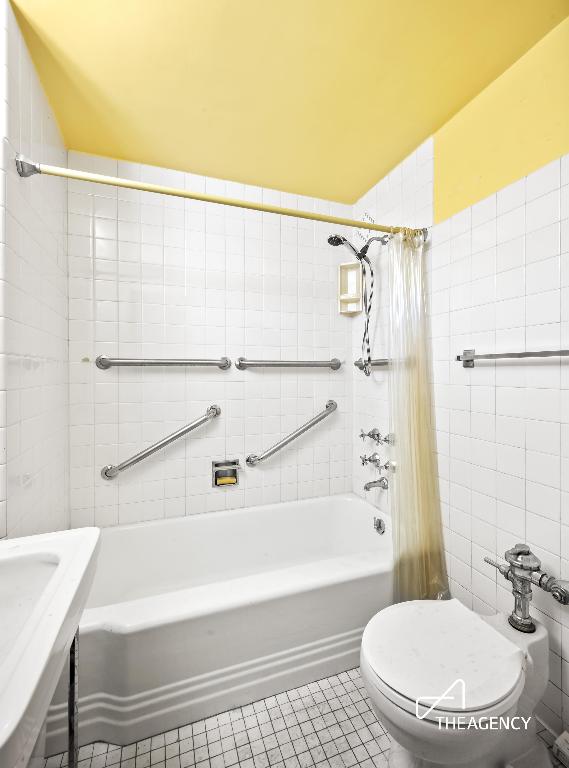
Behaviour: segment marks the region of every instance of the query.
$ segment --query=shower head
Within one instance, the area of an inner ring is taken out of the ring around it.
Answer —
[[[351,250],[356,257],[358,256],[358,252],[356,248],[344,237],[340,235],[335,234],[328,237],[328,243],[333,246],[344,245]]]
[[[389,235],[375,236],[370,238],[365,244],[359,252],[344,236],[335,234],[328,237],[328,243],[333,246],[345,245],[347,247],[352,251],[357,258],[366,258],[369,247],[373,241],[379,241],[382,245],[386,245],[389,239]]]

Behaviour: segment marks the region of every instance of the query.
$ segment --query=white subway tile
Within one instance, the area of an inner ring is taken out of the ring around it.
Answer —
[[[526,177],[526,201],[528,202],[560,187],[560,177],[561,161],[557,159],[535,171]]]
[[[560,194],[559,190],[555,190],[536,199],[526,205],[526,213],[525,220],[526,232],[530,233],[534,231],[550,225],[560,220]]]
[[[560,226],[558,221],[543,228],[534,231],[526,235],[526,263],[541,261],[547,259],[560,253]]]
[[[501,244],[519,237],[524,234],[526,217],[526,208],[522,206],[497,216],[497,243]],[[535,211],[533,222],[539,217],[544,204],[540,203],[539,209]],[[539,226],[544,226],[550,222],[545,221]]]
[[[534,544],[545,549],[555,555],[560,555],[560,536],[561,532],[559,523],[528,511],[526,514],[526,532],[527,540],[530,545]]]
[[[526,200],[525,195],[525,188],[526,180],[524,178],[511,184],[497,192],[497,212],[498,216],[518,207],[523,206]]]

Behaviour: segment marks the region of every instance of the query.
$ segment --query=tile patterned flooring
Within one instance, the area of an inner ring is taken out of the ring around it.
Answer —
[[[81,747],[78,768],[387,768],[391,740],[373,712],[358,669],[348,671],[250,704],[123,747],[100,742]],[[47,757],[44,768],[64,768],[67,764],[67,753]],[[545,728],[540,734],[550,748],[553,738]],[[556,767],[561,765],[552,757],[552,765]]]

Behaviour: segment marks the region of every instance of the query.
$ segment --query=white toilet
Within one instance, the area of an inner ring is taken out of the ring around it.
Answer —
[[[438,766],[453,766],[457,768],[549,768],[550,763],[545,745],[536,737],[533,711],[545,692],[548,676],[548,637],[546,629],[536,621],[536,632],[522,633],[511,627],[505,614],[482,618],[454,599],[446,601],[411,601],[390,606],[373,617],[364,631],[361,650],[361,673],[376,713],[397,743],[391,750],[389,768],[434,768]],[[452,727],[469,723],[469,728]]]

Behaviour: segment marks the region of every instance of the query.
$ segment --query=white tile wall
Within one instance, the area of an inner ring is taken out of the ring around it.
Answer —
[[[69,182],[69,266],[71,486],[72,525],[108,525],[342,492],[351,484],[351,401],[350,322],[337,314],[337,265],[344,257],[326,243],[329,226],[138,192]],[[216,194],[349,215],[345,207],[189,174],[69,153],[69,166]],[[335,355],[348,363],[337,373],[324,369],[301,370],[135,369],[97,370],[93,360],[100,354],[127,357],[236,357],[291,359],[329,359]],[[200,415],[211,402],[222,406],[221,417],[109,482],[100,477],[101,466],[120,461]],[[321,410],[330,397],[338,401],[338,411],[273,460],[247,469],[244,456],[265,449]],[[239,488],[211,488],[211,460],[238,457],[243,467]]]
[[[512,597],[505,581],[482,558],[502,554],[517,541],[527,541],[551,574],[569,577],[569,361],[558,358],[477,364],[473,370],[465,369],[454,358],[467,347],[483,352],[569,348],[569,156],[565,156],[434,227],[429,265],[431,315],[439,469],[452,593],[478,611],[511,610]],[[534,589],[533,611],[550,629],[551,659],[550,684],[540,712],[544,720],[556,730],[569,722],[569,613],[544,593]]]
[[[2,0],[0,7],[1,48],[5,52],[0,81],[0,119],[4,137],[0,178],[0,225],[2,256],[2,272],[0,276],[0,318],[2,326],[0,367],[0,536],[16,536],[66,528],[69,524],[68,486],[67,284],[66,229],[67,186],[64,181],[46,177],[21,180],[15,171],[14,158],[17,151],[49,163],[66,165],[66,153],[53,116],[41,87],[9,3]]]

